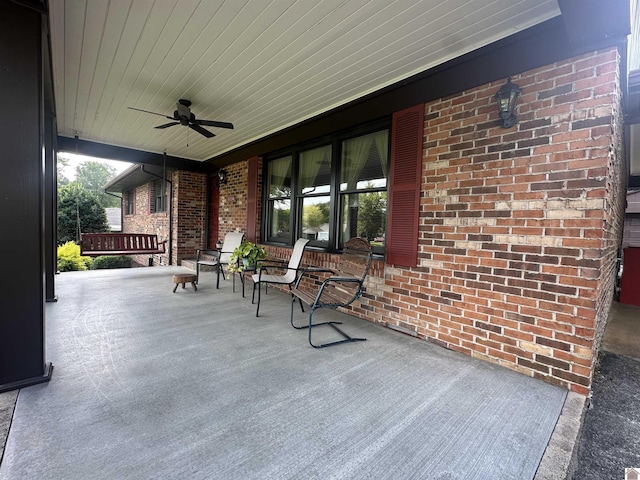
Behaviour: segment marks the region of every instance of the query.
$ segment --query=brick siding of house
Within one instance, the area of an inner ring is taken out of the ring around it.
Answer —
[[[134,214],[130,215],[126,215],[126,206],[123,206],[123,220],[122,231],[126,233],[142,233],[157,234],[159,242],[169,239],[169,211],[164,212],[150,213],[152,197],[152,183],[146,183],[135,188],[134,196],[135,200]],[[168,241],[166,247],[166,253],[161,255],[131,255],[134,265],[146,267],[149,263],[149,258],[153,258],[153,265],[169,265],[168,248]]]
[[[173,243],[171,264],[178,266],[183,259],[195,258],[197,249],[205,248],[207,230],[206,226],[207,188],[207,175],[203,173],[178,171],[173,174],[173,185],[172,220],[173,226],[172,231]]]
[[[419,265],[413,268],[396,267],[374,259],[362,300],[348,309],[351,314],[374,322],[381,323],[449,348],[587,395],[612,296],[616,261],[623,223],[625,172],[623,164],[622,120],[618,52],[614,49],[587,54],[531,71],[513,75],[512,80],[523,89],[517,108],[518,124],[509,130],[500,127],[494,96],[505,79],[426,104],[419,240]],[[247,163],[241,162],[227,167],[228,182],[220,188],[220,238],[230,231],[246,230]],[[338,261],[337,255],[307,250],[302,263],[330,267]],[[288,259],[291,249],[267,246],[270,254]]]
[[[247,219],[247,193],[248,175],[247,162],[243,161],[226,167],[227,173],[227,182],[220,185],[219,204],[219,238],[223,240],[226,233],[237,231],[246,231]]]
[[[624,179],[618,62],[617,50],[589,54],[512,77],[523,90],[518,109],[518,126],[507,130],[498,126],[493,96],[500,86],[500,81],[425,105],[425,133],[420,230],[419,269],[386,268],[386,285],[393,286],[385,301],[401,309],[389,314],[395,323],[439,344],[587,394],[596,354],[605,325],[613,292],[615,261],[621,231]]]

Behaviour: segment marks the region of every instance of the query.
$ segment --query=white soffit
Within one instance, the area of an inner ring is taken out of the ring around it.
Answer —
[[[205,160],[272,133],[561,14],[556,0],[274,0],[50,0],[52,53],[58,128],[59,135],[154,152],[162,152],[196,160]],[[235,130],[206,127],[217,135],[210,140],[181,125],[159,130],[152,127],[169,122],[161,117],[129,110],[130,106],[171,116],[180,97],[193,101],[191,109],[197,118],[233,122]]]

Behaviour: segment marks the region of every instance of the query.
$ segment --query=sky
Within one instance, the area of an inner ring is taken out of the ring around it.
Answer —
[[[80,164],[89,161],[93,161],[103,163],[111,166],[116,169],[116,174],[118,174],[130,167],[133,164],[115,160],[110,160],[64,152],[58,154],[59,157],[69,159],[69,165],[62,170],[63,175],[68,179],[72,181],[75,180],[76,167]]]

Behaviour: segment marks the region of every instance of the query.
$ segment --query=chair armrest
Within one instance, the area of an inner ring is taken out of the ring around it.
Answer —
[[[270,268],[276,268],[287,272],[292,271],[299,272],[305,270],[304,268],[292,268],[288,266],[288,260],[277,260],[275,261],[270,261],[265,263],[264,261],[260,261],[260,267],[258,271],[258,281],[261,281],[262,273]]]
[[[294,288],[298,288],[299,284],[303,278],[307,273],[330,273],[334,274],[335,272],[333,270],[324,268],[316,267],[307,267],[302,269],[297,269],[301,272],[294,286]]]
[[[196,259],[196,263],[200,261],[201,254],[211,255],[212,256],[216,258],[220,258],[219,257],[220,252],[217,250],[199,249],[197,250]]]
[[[328,278],[322,283],[333,282],[347,282],[358,283],[362,283],[362,279],[361,279],[357,277],[342,277],[332,276]]]
[[[343,277],[331,276],[323,281],[319,289],[315,299],[313,305],[318,305],[326,286],[331,283],[355,283],[359,285],[359,292],[362,288],[363,280],[357,277]],[[344,306],[348,305],[354,301],[355,299],[359,297],[360,293],[357,293],[349,302],[345,303],[335,303],[331,305],[338,306]]]
[[[270,268],[274,268],[288,270],[288,262],[284,260],[274,259],[267,260],[259,260],[259,268],[257,272],[260,279],[263,272]]]
[[[259,260],[260,267],[261,271],[263,268],[274,267],[286,268],[287,264],[288,266],[288,261],[284,260],[276,259],[267,259],[263,260]]]

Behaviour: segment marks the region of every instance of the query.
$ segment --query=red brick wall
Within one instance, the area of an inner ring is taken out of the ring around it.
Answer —
[[[585,394],[590,390],[592,372],[612,298],[616,253],[622,234],[624,183],[618,53],[613,49],[588,54],[531,71],[513,75],[512,80],[523,89],[517,108],[519,124],[507,130],[500,127],[494,95],[505,79],[426,104],[418,267],[396,268],[374,260],[362,300],[350,309],[352,314],[371,321],[383,323],[449,348]],[[220,188],[220,234],[246,228],[246,161],[228,167],[228,183]],[[329,266],[338,260],[335,256],[308,250],[302,263]],[[268,247],[270,253],[288,259],[291,249]]]
[[[172,220],[173,224],[172,233],[173,238],[172,265],[179,265],[182,259],[195,258],[196,250],[206,247],[206,236],[207,174],[183,171],[178,171],[173,174],[173,185],[174,199],[172,203]]]
[[[223,239],[225,234],[229,232],[238,231],[246,232],[247,218],[247,189],[248,175],[247,162],[243,161],[226,167],[227,173],[227,183],[220,185],[219,231],[219,238]]]
[[[126,206],[124,206],[123,223],[122,231],[126,233],[146,233],[158,235],[158,241],[169,240],[169,212],[150,213],[150,208],[152,184],[149,183],[136,187],[134,194],[135,202],[134,215],[126,215]],[[153,265],[166,265],[169,263],[168,252],[168,242],[167,245],[167,253],[160,255],[136,255],[132,256],[134,264],[141,266],[147,266],[150,257],[153,258]]]
[[[507,130],[498,127],[493,95],[502,82],[482,86],[459,95],[427,104],[426,113],[420,251],[422,271],[387,270],[387,277],[409,305],[413,291],[428,295],[419,301],[425,316],[395,315],[397,320],[415,327],[419,335],[435,339],[448,347],[584,393],[588,391],[596,351],[613,291],[611,285],[619,225],[606,232],[606,214],[619,218],[619,204],[607,186],[608,178],[618,177],[622,165],[615,125],[619,122],[619,93],[616,87],[618,64],[617,52],[613,50],[583,56],[512,77],[523,90],[518,109],[519,125]]]
[[[608,318],[616,281],[618,251],[621,246],[624,228],[625,214],[627,175],[627,170],[622,160],[624,156],[624,148],[623,127],[624,117],[620,105],[620,99],[622,95],[620,88],[620,71],[611,64],[597,66],[597,74],[615,73],[617,80],[614,85],[610,85],[610,94],[618,100],[613,106],[611,128],[610,134],[612,139],[608,152],[604,190],[605,203],[604,208],[602,256],[600,276],[596,298],[596,314],[595,345],[599,349]],[[608,132],[603,127],[601,135],[606,136]],[[605,93],[604,86],[600,90]]]

